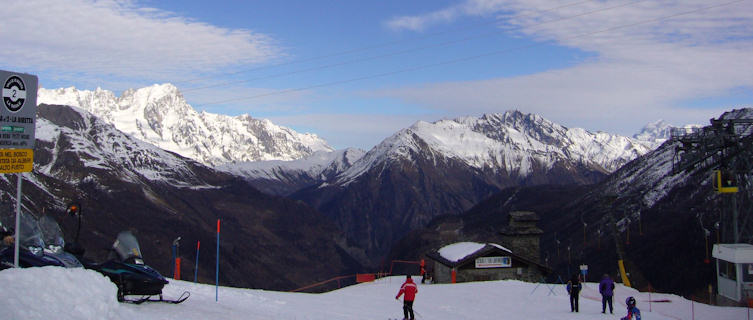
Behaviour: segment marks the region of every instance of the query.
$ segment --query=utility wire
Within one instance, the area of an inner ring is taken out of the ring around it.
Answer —
[[[220,83],[199,87],[183,89],[183,93],[211,88],[222,87],[235,84],[246,83],[258,80],[263,80],[298,74],[313,71],[328,69],[355,63],[368,61],[401,55],[418,51],[435,48],[444,47],[490,36],[503,34],[505,32],[519,30],[525,28],[521,26],[516,28],[477,35],[443,42],[430,45],[416,47],[390,53],[361,58],[325,65],[292,71],[280,73],[248,79]],[[574,15],[542,22],[527,26],[527,28],[536,27],[547,24],[564,21],[596,13],[602,12],[632,5],[645,1],[647,0],[639,0],[610,7],[602,8]]]
[[[221,104],[238,101],[255,99],[264,97],[280,95],[296,92],[354,82],[365,80],[379,78],[404,73],[441,66],[459,63],[519,50],[523,50],[544,45],[546,43],[536,43],[533,44],[484,53],[430,64],[426,64],[387,72],[374,74],[353,78],[323,83],[307,86],[276,91],[267,93],[244,97],[235,98],[212,102],[204,103],[197,106],[204,106]],[[607,32],[631,27],[666,20],[677,17],[734,4],[747,0],[736,0],[733,1],[674,14],[628,24],[621,25],[591,32],[583,33],[575,36],[562,39],[567,40],[581,38]]]

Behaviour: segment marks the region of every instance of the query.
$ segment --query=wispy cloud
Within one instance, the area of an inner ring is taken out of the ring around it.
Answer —
[[[435,11],[415,16],[405,16],[395,17],[385,22],[385,26],[393,30],[399,30],[422,31],[430,27],[438,24],[454,22],[456,20],[465,16],[471,16],[492,14],[498,12],[502,9],[503,1],[485,0],[469,0],[456,5]]]
[[[213,73],[232,66],[254,64],[280,57],[281,51],[271,37],[245,29],[227,29],[196,21],[157,9],[140,7],[130,1],[104,0],[97,1],[89,0],[9,0],[2,4],[3,17],[0,21],[0,39],[15,39],[4,43],[0,55],[1,66],[19,71],[53,72],[59,80],[87,78],[109,88],[108,81],[115,83],[132,82],[136,79],[149,79],[154,82],[193,78],[205,73]]]
[[[412,103],[455,113],[496,112],[512,108],[538,113],[567,125],[614,131],[632,132],[647,122],[663,118],[678,124],[695,119],[707,119],[732,106],[718,106],[711,109],[683,108],[682,103],[693,99],[724,96],[739,88],[753,89],[753,74],[749,71],[753,61],[753,8],[748,1],[691,13],[687,12],[714,5],[706,1],[641,1],[629,6],[571,18],[582,13],[625,2],[621,1],[594,1],[558,10],[548,10],[553,6],[550,1],[528,0],[486,1],[488,10],[482,14],[504,14],[504,23],[517,35],[593,53],[595,57],[571,67],[519,76],[478,81],[429,84],[418,87],[381,91],[384,96],[401,98]],[[414,17],[419,20],[439,22],[429,14]],[[455,8],[477,4],[483,1],[467,1]]]

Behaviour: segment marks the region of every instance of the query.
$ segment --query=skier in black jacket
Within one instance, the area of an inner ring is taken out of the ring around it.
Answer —
[[[571,312],[579,312],[579,303],[578,299],[579,297],[579,293],[581,289],[581,285],[578,274],[575,274],[567,284],[567,290],[570,297]]]

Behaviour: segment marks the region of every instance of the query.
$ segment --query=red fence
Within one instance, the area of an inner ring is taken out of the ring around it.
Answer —
[[[379,278],[392,275],[393,268],[395,264],[411,264],[420,265],[420,261],[392,260],[390,267],[390,271],[387,273],[382,272],[378,273],[369,273],[340,276],[329,279],[296,289],[289,291],[292,292],[298,292],[322,286],[332,283],[336,281],[338,284],[338,288],[342,288],[341,284],[343,280],[348,280],[355,281],[355,283],[371,282]],[[350,282],[351,284],[354,282]]]

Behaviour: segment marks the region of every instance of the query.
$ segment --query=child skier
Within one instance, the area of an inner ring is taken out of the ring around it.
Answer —
[[[630,297],[626,299],[627,312],[627,316],[620,319],[623,320],[632,320],[634,316],[636,320],[641,320],[640,310],[636,307],[636,300],[632,297]]]

